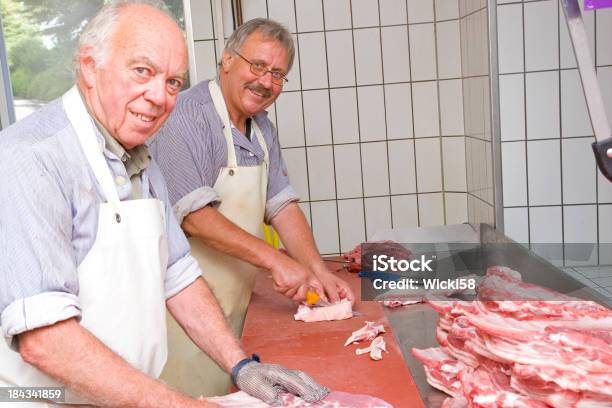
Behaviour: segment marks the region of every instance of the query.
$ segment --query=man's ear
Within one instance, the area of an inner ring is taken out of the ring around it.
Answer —
[[[233,55],[230,53],[226,51],[224,51],[222,57],[222,63],[221,68],[224,72],[228,71],[234,59]]]
[[[95,59],[91,56],[91,46],[81,50],[79,55],[79,59],[80,71],[82,79],[87,87],[92,87],[95,85],[97,68]]]

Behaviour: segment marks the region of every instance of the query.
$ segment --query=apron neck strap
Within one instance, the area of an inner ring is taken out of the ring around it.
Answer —
[[[74,129],[81,147],[90,166],[108,202],[113,205],[118,215],[120,200],[113,179],[111,172],[102,152],[102,146],[98,143],[92,119],[87,110],[76,86],[73,86],[67,93],[62,96],[62,101],[66,114]]]

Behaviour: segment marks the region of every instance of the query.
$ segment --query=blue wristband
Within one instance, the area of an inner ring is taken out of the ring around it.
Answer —
[[[231,375],[231,379],[233,384],[238,388],[238,386],[236,382],[237,376],[240,370],[247,364],[253,361],[260,363],[260,358],[257,354],[253,353],[251,358],[246,358],[240,361],[232,368]]]

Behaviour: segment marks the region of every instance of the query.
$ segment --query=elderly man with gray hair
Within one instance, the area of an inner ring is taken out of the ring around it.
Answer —
[[[228,39],[221,59],[217,78],[199,83],[179,96],[176,109],[151,143],[151,152],[158,162],[168,184],[170,199],[183,230],[187,233],[193,254],[206,272],[205,276],[236,333],[240,334],[257,271],[260,267],[270,273],[275,290],[297,302],[304,300],[308,291],[315,291],[325,300],[335,302],[344,299],[353,302],[354,296],[348,284],[327,269],[320,256],[308,224],[297,202],[299,198],[290,184],[277,133],[265,110],[279,97],[293,63],[295,51],[291,34],[280,24],[269,19],[255,18],[238,27]],[[227,388],[228,380],[198,349],[194,348],[173,321],[169,319],[171,351],[168,364],[162,378],[192,393],[200,389],[200,383],[210,384],[207,394],[214,394]],[[262,226],[263,222],[273,225],[287,251],[279,251],[262,240]]]
[[[77,55],[76,86],[58,99],[0,133],[0,173],[6,176],[0,184],[0,326],[6,341],[0,341],[0,387],[11,387],[2,400],[8,402],[27,399],[35,407],[49,407],[59,400],[72,404],[120,407],[182,407],[217,406],[209,402],[188,397],[157,380],[167,358],[166,307],[202,351],[211,356],[227,373],[231,372],[239,388],[272,404],[279,402],[278,391],[288,391],[315,402],[329,392],[303,373],[249,359],[233,334],[207,284],[170,207],[163,177],[144,144],[162,125],[173,108],[186,76],[187,54],[183,33],[159,3],[140,1],[116,1],[102,8],[81,34]]]

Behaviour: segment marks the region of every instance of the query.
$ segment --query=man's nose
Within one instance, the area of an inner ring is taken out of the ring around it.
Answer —
[[[263,76],[259,77],[259,80],[260,84],[268,89],[270,89],[272,86],[273,85],[272,80],[272,73],[271,71],[267,71]]]
[[[166,86],[166,81],[161,75],[152,79],[147,85],[147,89],[144,95],[145,99],[149,101],[153,104],[157,106],[164,106],[166,102],[167,97]]]

